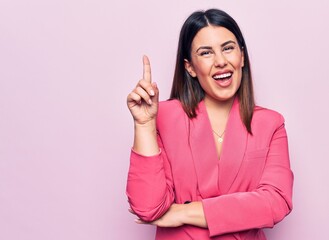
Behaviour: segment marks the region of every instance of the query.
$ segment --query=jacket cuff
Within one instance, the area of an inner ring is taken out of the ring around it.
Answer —
[[[152,158],[160,156],[162,152],[161,148],[159,148],[159,153],[156,154],[151,156],[147,156],[137,152],[132,148],[131,149],[131,156],[134,156],[138,158]]]

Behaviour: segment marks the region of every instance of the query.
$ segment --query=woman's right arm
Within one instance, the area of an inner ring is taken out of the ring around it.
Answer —
[[[156,220],[164,214],[171,205],[174,199],[172,178],[169,163],[165,152],[162,148],[161,138],[157,135],[156,124],[156,120],[158,109],[158,100],[159,92],[156,84],[151,82],[151,71],[149,59],[145,55],[143,58],[143,79],[139,81],[137,85],[127,97],[127,104],[134,120],[134,142],[131,154],[127,185],[127,194],[130,206],[133,212],[141,219],[148,222]]]

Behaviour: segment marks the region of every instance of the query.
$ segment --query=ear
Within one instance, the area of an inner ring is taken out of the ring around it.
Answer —
[[[196,74],[192,65],[187,59],[184,59],[184,64],[185,68],[190,75],[190,76],[194,78],[195,76],[196,78]]]

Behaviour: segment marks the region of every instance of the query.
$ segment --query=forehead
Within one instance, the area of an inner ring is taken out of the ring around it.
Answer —
[[[235,35],[230,31],[227,28],[219,26],[208,26],[203,28],[197,33],[192,42],[192,48],[197,48],[202,45],[203,46],[213,46],[220,45],[230,40],[233,41],[237,43],[237,41]]]

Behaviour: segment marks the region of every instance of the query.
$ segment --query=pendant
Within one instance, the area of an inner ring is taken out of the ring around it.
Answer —
[[[222,143],[223,142],[223,138],[221,137],[219,137],[218,140],[219,143]]]

